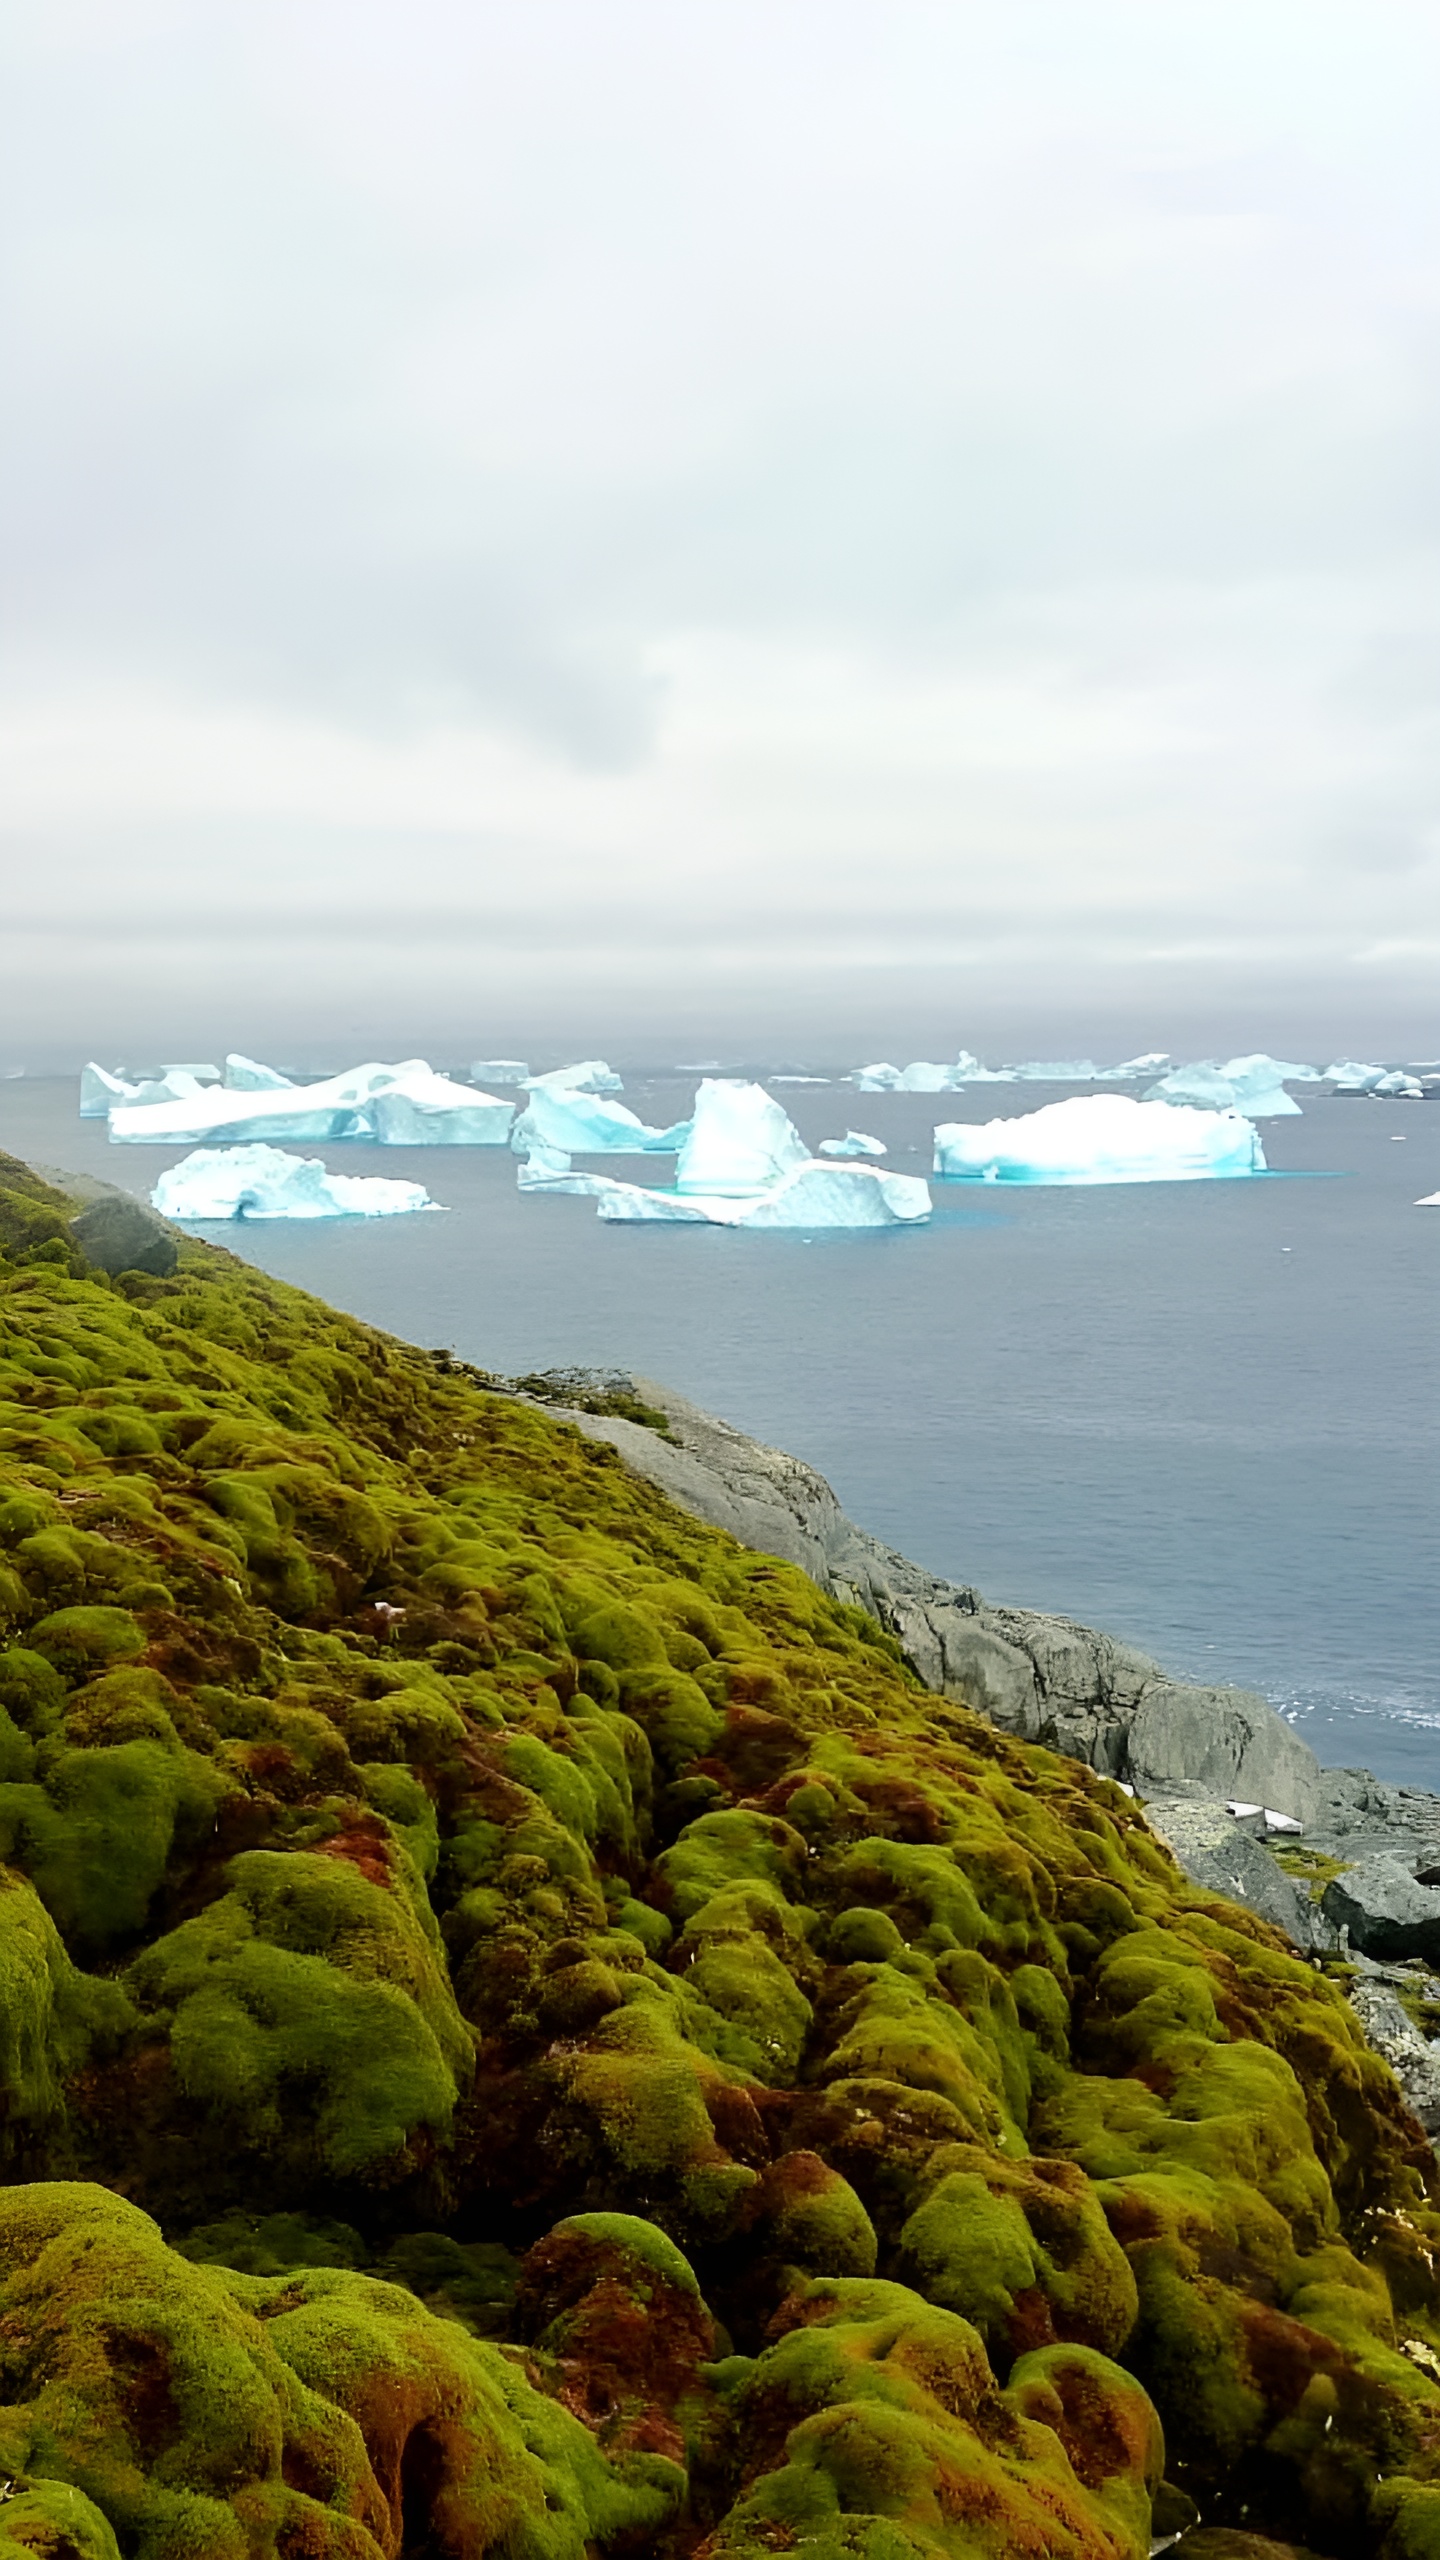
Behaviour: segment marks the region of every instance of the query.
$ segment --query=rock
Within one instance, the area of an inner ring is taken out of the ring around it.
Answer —
[[[1430,2046],[1408,2015],[1395,1991],[1382,1983],[1362,1978],[1353,1985],[1348,1997],[1370,2043],[1391,2068],[1410,2107],[1432,2139],[1440,2132],[1440,2048]]]
[[[93,1202],[71,1221],[71,1235],[90,1265],[111,1275],[135,1269],[156,1277],[169,1277],[177,1267],[178,1249],[173,1231],[146,1204],[120,1193],[112,1193]]]
[[[1352,1943],[1367,1955],[1386,1960],[1416,1954],[1432,1964],[1440,1964],[1440,1891],[1419,1884],[1397,1857],[1384,1855],[1362,1861],[1326,1886],[1321,1907],[1337,1928],[1347,1928]]]
[[[1241,1902],[1286,1932],[1297,1946],[1308,1951],[1333,1945],[1333,1933],[1300,1885],[1282,1870],[1266,1848],[1236,1821],[1223,1802],[1196,1794],[1146,1797],[1143,1808],[1150,1827],[1167,1843],[1183,1871],[1202,1888]]]
[[[1169,2546],[1174,2560],[1315,2560],[1315,2555],[1298,2544],[1276,2541],[1269,2537],[1226,2526],[1201,2526]]]
[[[1182,1778],[1213,1788],[1216,1795],[1250,1799],[1304,1821],[1319,1795],[1319,1768],[1313,1754],[1263,1697],[1243,1690],[1202,1688],[1157,1681],[1144,1692],[1128,1732],[1129,1773],[1142,1790]]]

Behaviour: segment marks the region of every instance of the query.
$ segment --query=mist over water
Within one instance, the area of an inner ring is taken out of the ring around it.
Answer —
[[[334,1170],[424,1181],[449,1216],[308,1226],[241,1224],[207,1231],[249,1260],[392,1331],[506,1373],[578,1362],[647,1372],[821,1468],[857,1520],[927,1566],[1000,1600],[1069,1614],[1145,1647],[1178,1675],[1261,1687],[1329,1762],[1367,1765],[1396,1782],[1440,1788],[1435,1426],[1440,1390],[1434,1309],[1440,1215],[1411,1205],[1440,1182],[1440,1110],[1303,1095],[1303,1117],[1262,1124],[1272,1179],[1069,1189],[936,1186],[928,1229],[824,1236],[602,1226],[586,1199],[519,1197],[509,1150],[304,1146]],[[942,1096],[858,1094],[851,1087],[784,1085],[779,1092],[809,1144],[854,1125],[883,1138],[893,1170],[928,1174],[933,1123],[1013,1114],[1057,1097],[1058,1087],[976,1088]],[[140,1194],[186,1149],[109,1146],[103,1123],[79,1123],[72,1079],[0,1084],[0,1144],[32,1159],[94,1172]],[[695,1080],[641,1066],[626,1071],[626,1100],[648,1121],[683,1117]]]

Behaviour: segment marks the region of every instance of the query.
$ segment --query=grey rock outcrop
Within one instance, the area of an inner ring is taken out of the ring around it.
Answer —
[[[1321,1908],[1336,1927],[1348,1930],[1351,1944],[1366,1955],[1383,1961],[1418,1956],[1432,1965],[1440,1965],[1440,1890],[1420,1885],[1409,1870],[1392,1854],[1366,1859],[1326,1885]]]
[[[1150,1796],[1144,1806],[1150,1827],[1166,1842],[1184,1872],[1201,1887],[1240,1902],[1283,1930],[1304,1951],[1333,1949],[1336,1933],[1295,1880],[1283,1871],[1264,1846],[1230,1815],[1225,1804],[1196,1792],[1186,1796]]]
[[[1395,1990],[1383,1983],[1362,1978],[1352,1986],[1348,1998],[1373,2049],[1390,2065],[1406,2099],[1432,2140],[1440,2133],[1440,2048],[1429,2044],[1407,2014]]]
[[[70,1223],[70,1232],[90,1265],[111,1275],[133,1269],[157,1277],[169,1277],[177,1267],[178,1249],[174,1232],[151,1208],[129,1195],[114,1191],[91,1202]]]

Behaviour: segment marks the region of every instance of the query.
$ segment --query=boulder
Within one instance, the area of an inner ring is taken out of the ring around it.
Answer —
[[[1178,1780],[1193,1781],[1226,1798],[1246,1799],[1304,1821],[1318,1799],[1319,1767],[1308,1747],[1262,1695],[1244,1690],[1184,1685],[1160,1681],[1145,1690],[1128,1728],[1128,1774],[1141,1791]]]
[[[173,1231],[147,1205],[122,1193],[111,1193],[92,1202],[71,1221],[71,1235],[90,1266],[112,1275],[131,1269],[157,1277],[169,1277],[175,1270],[179,1254]]]
[[[1326,1885],[1321,1908],[1336,1927],[1348,1929],[1351,1944],[1367,1955],[1384,1961],[1418,1955],[1433,1965],[1440,1965],[1440,1891],[1421,1884],[1395,1856],[1381,1855],[1363,1861]]]
[[[1267,1849],[1233,1817],[1225,1803],[1193,1793],[1145,1798],[1144,1810],[1148,1824],[1171,1850],[1182,1870],[1201,1888],[1238,1901],[1284,1931],[1305,1952],[1332,1945],[1332,1933],[1302,1887],[1281,1868]]]

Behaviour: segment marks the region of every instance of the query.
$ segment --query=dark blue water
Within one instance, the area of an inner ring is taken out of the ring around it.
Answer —
[[[1411,1205],[1440,1184],[1440,1106],[1319,1099],[1262,1132],[1276,1180],[1067,1189],[937,1186],[930,1228],[825,1237],[600,1224],[588,1200],[519,1197],[505,1151],[315,1148],[335,1169],[423,1179],[449,1217],[211,1230],[253,1262],[395,1332],[505,1372],[576,1362],[645,1370],[821,1468],[860,1522],[931,1568],[1004,1601],[1066,1612],[1148,1648],[1177,1674],[1258,1686],[1286,1709],[1324,1761],[1366,1764],[1394,1781],[1440,1788],[1437,1273],[1440,1212]],[[782,1086],[780,1094],[810,1142],[854,1124],[885,1139],[895,1170],[927,1172],[934,1121],[1011,1114],[1057,1097],[1050,1087],[930,1097]],[[0,1146],[145,1190],[182,1151],[109,1146],[103,1124],[77,1121],[73,1081],[0,1084]],[[654,1077],[627,1081],[627,1099],[652,1121],[682,1117],[694,1084]]]

